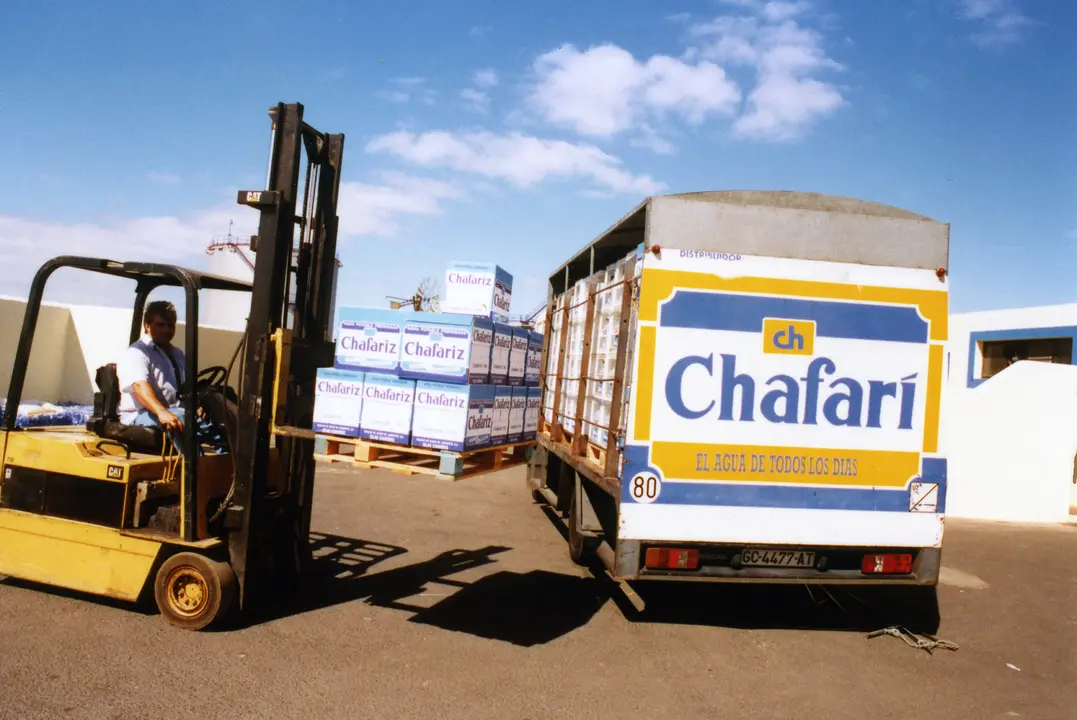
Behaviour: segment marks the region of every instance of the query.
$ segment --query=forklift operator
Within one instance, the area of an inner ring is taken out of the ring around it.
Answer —
[[[185,357],[183,351],[172,345],[178,315],[171,302],[161,300],[148,303],[143,314],[143,336],[126,350],[116,368],[122,397],[118,407],[121,422],[126,425],[161,427],[176,436],[183,429],[184,415],[179,398],[179,390],[184,379]]]

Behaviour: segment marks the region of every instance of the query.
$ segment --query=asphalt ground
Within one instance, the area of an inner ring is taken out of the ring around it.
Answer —
[[[455,482],[320,465],[314,522],[319,571],[301,604],[277,604],[246,623],[208,634],[173,630],[149,609],[44,588],[9,579],[0,582],[0,717],[337,718],[719,718],[1077,718],[1077,527],[1017,525],[948,520],[936,636],[958,647],[925,652],[889,635],[868,638],[869,632],[894,624],[935,629],[921,599],[767,586],[666,585],[640,588],[648,607],[640,614],[603,573],[570,562],[558,517],[531,500],[520,468]]]

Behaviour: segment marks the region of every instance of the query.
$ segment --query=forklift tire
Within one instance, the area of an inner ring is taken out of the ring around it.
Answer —
[[[156,576],[154,590],[156,603],[164,619],[173,626],[189,630],[201,630],[222,619],[229,614],[236,601],[237,582],[230,565],[193,552],[180,552],[170,557],[163,563]]]

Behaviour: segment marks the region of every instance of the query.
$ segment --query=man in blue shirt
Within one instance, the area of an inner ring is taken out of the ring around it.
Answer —
[[[184,414],[179,398],[179,390],[184,382],[185,358],[183,351],[171,344],[176,331],[177,313],[171,302],[161,300],[149,303],[143,313],[143,335],[127,349],[117,365],[117,372],[121,393],[118,409],[121,423],[132,425],[162,427],[176,438],[183,428]]]

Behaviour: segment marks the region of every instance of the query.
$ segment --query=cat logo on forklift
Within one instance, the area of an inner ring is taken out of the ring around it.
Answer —
[[[109,465],[107,469],[107,478],[112,479],[119,480],[123,479],[123,467],[121,466]]]

